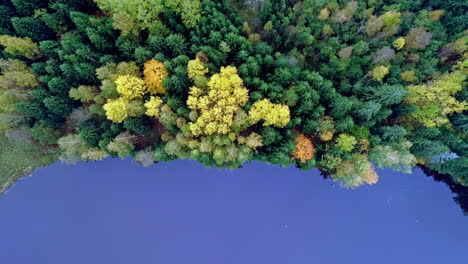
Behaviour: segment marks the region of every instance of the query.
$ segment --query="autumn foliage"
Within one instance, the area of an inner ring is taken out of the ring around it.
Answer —
[[[278,127],[283,127],[287,125],[290,120],[290,111],[288,105],[276,104],[272,103],[269,99],[264,99],[254,103],[252,107],[249,112],[249,117],[253,125],[254,124],[262,120],[264,121],[263,125],[268,126],[272,125]]]
[[[166,90],[162,83],[164,78],[168,76],[168,74],[164,67],[163,63],[154,59],[152,59],[144,64],[144,76],[145,76],[144,80],[146,84],[148,92],[153,95],[156,94],[164,94]]]
[[[237,68],[230,66],[225,67],[221,67],[220,73],[212,76],[207,84],[208,88],[206,91],[198,87],[194,86],[190,89],[189,96],[187,102],[188,107],[193,110],[198,111],[200,115],[196,121],[189,123],[191,132],[195,135],[227,134],[231,130],[231,126],[233,122],[234,114],[248,101],[248,90],[243,86],[243,82],[237,73]]]
[[[303,163],[310,160],[314,157],[315,151],[315,149],[313,145],[311,140],[306,136],[302,134],[299,134],[295,139],[296,148],[295,149],[292,154],[294,159],[296,159]]]

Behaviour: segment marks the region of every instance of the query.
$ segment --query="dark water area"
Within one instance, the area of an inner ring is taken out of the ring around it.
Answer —
[[[130,160],[109,159],[95,163],[80,163],[74,166],[59,164],[40,169],[31,177],[25,178],[0,198],[0,263],[19,264],[146,263],[179,264],[264,264],[357,263],[454,263],[468,263],[468,218],[454,201],[452,192],[447,185],[425,175],[421,169],[415,169],[412,175],[379,169],[380,181],[377,185],[362,187],[354,190],[344,189],[329,180],[324,180],[317,170],[305,172],[292,168],[283,168],[254,162],[234,171],[209,169],[188,160],[157,164],[149,168],[140,167]]]

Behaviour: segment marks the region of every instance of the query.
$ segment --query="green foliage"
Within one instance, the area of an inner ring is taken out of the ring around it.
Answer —
[[[344,151],[349,152],[353,150],[357,142],[355,137],[345,134],[340,134],[337,140],[337,145],[340,149]]]
[[[6,52],[12,55],[21,56],[25,57],[29,59],[36,59],[41,55],[38,47],[36,43],[32,42],[31,38],[18,38],[6,35],[2,35],[0,38],[0,45],[4,46]]]
[[[21,37],[28,37],[37,42],[45,40],[52,39],[56,36],[54,33],[44,22],[33,17],[16,17],[11,19],[12,24],[17,34]]]
[[[59,131],[48,125],[44,123],[36,123],[31,129],[31,134],[33,138],[43,145],[53,145],[57,144],[57,142],[61,135],[60,131]]]

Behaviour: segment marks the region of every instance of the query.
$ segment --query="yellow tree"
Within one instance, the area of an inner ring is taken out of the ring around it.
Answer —
[[[116,79],[115,83],[117,87],[117,92],[124,98],[130,100],[140,98],[144,95],[147,89],[145,82],[141,79],[137,77],[129,75],[123,75],[125,76],[120,76]]]
[[[168,74],[165,68],[163,63],[154,59],[152,59],[144,64],[144,76],[145,76],[144,80],[146,84],[148,92],[153,95],[156,94],[164,94],[166,90],[162,83],[164,78],[168,76]]]
[[[123,122],[128,116],[127,106],[128,102],[125,98],[119,98],[115,100],[109,100],[103,107],[106,112],[106,115],[108,119],[114,122],[119,123]]]
[[[374,79],[378,81],[382,81],[389,72],[389,68],[386,66],[381,65],[374,68],[370,73],[370,74]]]
[[[248,90],[243,86],[243,82],[237,73],[237,68],[230,66],[225,67],[221,67],[220,73],[212,76],[207,85],[207,89],[203,90],[195,86],[190,89],[187,105],[192,110],[199,111],[199,116],[197,120],[189,123],[190,130],[194,136],[218,134],[226,134],[230,132],[233,121],[234,114],[248,101]]]
[[[163,103],[163,101],[158,97],[151,96],[150,100],[145,103],[144,105],[147,109],[146,111],[146,115],[153,117],[159,117],[160,111],[160,107]]]
[[[406,101],[411,104],[418,106],[420,109],[411,115],[428,127],[440,126],[448,121],[447,115],[454,113],[460,113],[468,109],[468,103],[465,101],[460,102],[453,96],[458,92],[462,90],[464,82],[467,78],[466,69],[460,69],[444,75],[428,84],[415,85],[407,87],[409,92]]]
[[[405,46],[405,42],[406,43],[404,38],[402,37],[401,37],[397,39],[393,42],[393,46],[398,50],[400,50]]]
[[[208,74],[208,68],[207,70],[198,56],[195,58],[197,59],[191,60],[188,62],[187,70],[189,78],[193,80],[198,76],[204,76],[207,72]]]
[[[268,126],[272,125],[278,127],[282,127],[286,126],[289,122],[290,118],[290,111],[288,105],[276,104],[272,103],[269,99],[264,99],[254,103],[252,107],[249,112],[249,118],[252,124],[257,123],[262,120],[264,121],[263,125]]]

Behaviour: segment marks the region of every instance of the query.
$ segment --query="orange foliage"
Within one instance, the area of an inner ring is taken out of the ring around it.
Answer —
[[[159,93],[160,94],[164,94],[166,90],[162,83],[163,79],[168,76],[168,74],[164,67],[163,63],[154,59],[151,59],[151,60],[145,63],[144,66],[144,70],[145,82],[148,89],[148,92],[154,95],[155,94]]]
[[[299,134],[295,139],[296,148],[293,152],[292,154],[294,158],[299,160],[303,163],[313,158],[315,153],[315,150],[311,140],[303,134]]]

